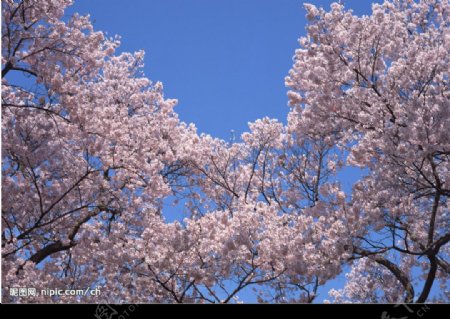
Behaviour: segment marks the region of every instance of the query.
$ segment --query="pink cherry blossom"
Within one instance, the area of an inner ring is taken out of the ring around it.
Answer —
[[[345,287],[329,293],[334,302],[405,302],[446,301],[445,286],[448,281],[450,166],[449,16],[450,4],[445,1],[388,1],[372,6],[372,15],[359,17],[335,2],[328,11],[307,3],[308,34],[300,39],[293,66],[286,80],[290,108],[286,123],[265,117],[249,124],[249,131],[228,142],[196,131],[195,125],[181,122],[174,109],[178,101],[165,98],[162,85],[142,76],[144,52],[115,54],[119,38],[109,38],[94,29],[87,15],[62,19],[70,0],[7,0],[2,3],[2,275],[4,302],[204,303],[242,302],[241,293],[253,289],[259,302],[315,302],[323,285],[350,269]],[[30,296],[25,299],[7,293],[12,287],[46,287],[54,289],[101,287],[101,296]],[[348,193],[339,183],[339,174],[346,165],[362,168],[364,172]],[[186,212],[184,220],[167,222],[167,199],[175,198],[175,208]],[[430,290],[439,284],[441,293],[432,296]]]

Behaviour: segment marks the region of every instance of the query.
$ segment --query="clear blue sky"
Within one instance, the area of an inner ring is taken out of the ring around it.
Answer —
[[[297,39],[305,34],[306,18],[301,0],[131,0],[124,1],[113,0],[75,0],[75,4],[67,13],[78,12],[82,14],[90,13],[95,29],[106,32],[111,36],[119,34],[122,38],[120,51],[132,52],[143,49],[146,53],[145,64],[145,73],[151,80],[164,82],[166,97],[180,100],[176,110],[182,121],[195,123],[199,131],[223,138],[228,139],[232,130],[239,134],[247,130],[247,123],[267,115],[285,122],[288,110],[284,79],[292,65],[292,57],[298,45]],[[345,0],[345,5],[359,15],[370,14],[372,1],[360,0]],[[344,277],[340,276],[321,289],[318,303],[328,298],[327,291],[332,288],[341,288],[344,283]],[[341,181],[348,190],[359,173],[349,170]],[[307,2],[328,8],[333,1],[311,1]],[[241,299],[250,302],[255,300],[250,291],[241,295]]]
[[[199,130],[217,137],[228,139],[232,130],[239,134],[247,129],[247,122],[266,116],[285,121],[288,110],[284,79],[292,65],[292,57],[298,45],[297,39],[305,33],[306,20],[302,0],[125,0],[75,0],[75,4],[68,12],[90,13],[95,29],[105,31],[111,36],[119,34],[122,38],[120,51],[132,52],[142,49],[146,52],[145,73],[152,81],[163,81],[166,97],[180,99],[176,110],[182,121],[195,123]],[[371,1],[359,0],[346,0],[345,5],[359,14],[370,14]],[[312,1],[311,3],[329,8],[330,1]]]
[[[166,97],[180,100],[176,110],[183,122],[195,123],[200,133],[204,132],[220,138],[229,139],[233,129],[237,137],[248,128],[247,123],[266,116],[285,122],[289,110],[284,79],[293,63],[292,58],[298,45],[298,38],[305,34],[306,18],[302,0],[129,0],[125,1],[115,0],[76,0],[66,15],[76,12],[91,15],[95,29],[107,32],[109,36],[118,35],[122,37],[120,51],[132,52],[143,49],[146,53],[145,62],[145,73],[151,80],[164,82]],[[345,190],[350,191],[352,183],[360,176],[360,170],[346,167],[338,176]],[[371,0],[345,0],[345,5],[357,14],[371,14]],[[184,216],[179,210],[166,214],[168,221]],[[328,8],[333,1],[328,0],[314,1],[310,3]]]

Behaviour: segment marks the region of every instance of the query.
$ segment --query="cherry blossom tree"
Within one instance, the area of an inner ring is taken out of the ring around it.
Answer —
[[[2,262],[4,281],[8,285],[28,287],[64,287],[76,285],[91,285],[103,279],[97,271],[103,267],[96,259],[95,252],[113,252],[112,239],[101,241],[114,227],[138,234],[143,214],[159,214],[163,197],[171,192],[162,172],[165,167],[176,161],[176,145],[181,145],[194,129],[181,124],[173,110],[176,100],[164,100],[161,83],[153,84],[140,74],[144,53],[113,55],[118,43],[117,39],[108,39],[100,32],[94,32],[88,17],[75,15],[65,22],[61,19],[65,8],[72,1],[5,1],[2,5],[2,149]],[[88,246],[99,241],[98,251],[91,250]]]
[[[336,302],[428,301],[435,280],[448,281],[448,230],[450,93],[449,88],[449,4],[441,1],[396,1],[373,6],[373,16],[359,18],[335,3],[329,12],[306,4],[309,19],[308,36],[300,40],[302,48],[296,51],[294,66],[286,80],[291,108],[286,126],[274,119],[263,118],[249,124],[249,131],[229,142],[196,132],[195,125],[182,123],[174,111],[176,100],[164,99],[162,83],[153,83],[142,74],[143,52],[115,54],[119,41],[93,29],[88,17],[75,15],[68,19],[61,18],[70,0],[6,0],[2,7],[2,246],[3,298],[7,302],[100,302],[217,303],[240,302],[241,293],[251,288],[259,302],[314,302],[325,282],[343,274],[346,265],[351,265],[346,288],[329,292]],[[31,296],[25,299],[8,295],[8,287],[75,289],[101,287],[102,296]],[[366,172],[347,195],[340,186],[337,173],[347,165],[364,168]],[[169,223],[165,220],[168,198],[174,198],[175,208],[186,210],[186,219]]]
[[[379,301],[396,302],[400,300],[422,302],[429,301],[431,288],[438,278],[444,287],[449,280],[448,243],[450,236],[448,224],[450,185],[450,92],[449,88],[450,24],[450,3],[446,1],[387,1],[382,4],[372,4],[372,16],[357,17],[335,2],[329,12],[311,5],[306,5],[308,19],[307,36],[300,39],[301,48],[296,51],[294,65],[285,82],[291,89],[289,96],[292,107],[289,126],[300,134],[319,132],[342,150],[345,161],[350,165],[367,169],[368,173],[354,185],[350,200],[342,204],[339,217],[350,229],[348,236],[352,241],[352,259],[357,261],[349,274],[347,286],[343,290],[332,292],[338,301]]]

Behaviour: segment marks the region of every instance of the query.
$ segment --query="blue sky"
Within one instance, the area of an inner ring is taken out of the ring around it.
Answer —
[[[195,123],[199,132],[226,139],[231,138],[231,129],[238,136],[249,128],[247,123],[266,116],[285,122],[289,110],[284,79],[293,63],[292,58],[298,45],[298,37],[305,35],[306,19],[302,0],[127,0],[127,6],[120,0],[75,0],[75,5],[69,8],[67,15],[74,13],[90,14],[96,30],[107,32],[109,36],[121,35],[121,45],[119,51],[132,52],[143,49],[146,53],[144,72],[151,80],[163,82],[166,97],[180,100],[176,110],[183,122]],[[338,176],[345,191],[350,191],[352,183],[360,176],[360,170],[346,167]],[[345,0],[345,5],[359,15],[371,13],[371,1],[361,0]],[[165,211],[171,211],[166,215],[168,222],[185,216],[179,209],[167,207]],[[309,1],[328,9],[333,0]]]
[[[111,36],[119,34],[122,38],[120,51],[146,50],[145,73],[151,80],[164,82],[166,97],[180,99],[176,110],[182,121],[195,123],[199,131],[223,138],[228,139],[232,130],[239,134],[247,130],[247,123],[267,115],[285,122],[288,110],[284,79],[292,65],[292,57],[298,45],[297,39],[305,34],[306,18],[301,0],[132,0],[123,1],[115,0],[75,0],[75,4],[68,12],[90,13],[95,29],[106,32]],[[346,0],[345,5],[359,14],[370,14],[371,1]],[[328,8],[332,1],[309,1]]]
[[[305,33],[306,21],[302,1],[295,0],[129,0],[125,2],[117,0],[75,0],[75,5],[67,11],[68,15],[77,12],[91,15],[96,30],[107,32],[109,36],[120,35],[122,44],[119,51],[131,52],[143,49],[146,53],[144,74],[152,80],[163,82],[166,97],[180,100],[176,110],[182,121],[195,124],[200,132],[227,139],[231,136],[231,129],[239,134],[247,130],[247,122],[266,116],[285,122],[288,111],[286,89],[284,85],[284,79],[292,65],[292,58],[298,45],[297,39]],[[359,0],[345,0],[345,5],[359,15],[370,14],[372,1]],[[318,303],[328,298],[327,293],[329,289],[342,287],[345,281],[342,275],[321,289]],[[348,190],[359,174],[350,168],[341,180]],[[250,290],[239,297],[246,302],[256,301]],[[334,1],[308,1],[326,8]]]

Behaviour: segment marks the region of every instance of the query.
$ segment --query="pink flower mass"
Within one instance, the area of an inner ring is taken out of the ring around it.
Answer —
[[[4,0],[2,6],[2,301],[8,303],[85,302],[134,303],[237,303],[243,291],[251,291],[259,302],[280,303],[310,303],[316,300],[320,288],[337,277],[346,275],[346,287],[329,291],[329,302],[449,302],[449,266],[450,154],[450,2],[434,0],[394,0],[372,5],[372,15],[359,17],[335,2],[328,11],[307,3],[307,35],[300,39],[291,70],[285,80],[290,108],[286,123],[266,117],[249,124],[249,130],[230,142],[197,132],[194,124],[182,123],[174,109],[178,101],[164,98],[162,83],[154,83],[142,75],[144,51],[116,54],[120,41],[94,29],[88,16],[75,15],[62,19],[71,0]],[[9,294],[12,287],[49,287],[54,288],[101,287],[102,296],[29,296],[25,299]],[[346,167],[358,167],[365,171],[349,192],[344,191],[337,174]],[[165,201],[169,196],[181,201],[175,208],[189,211],[187,218],[172,222],[165,221]]]

